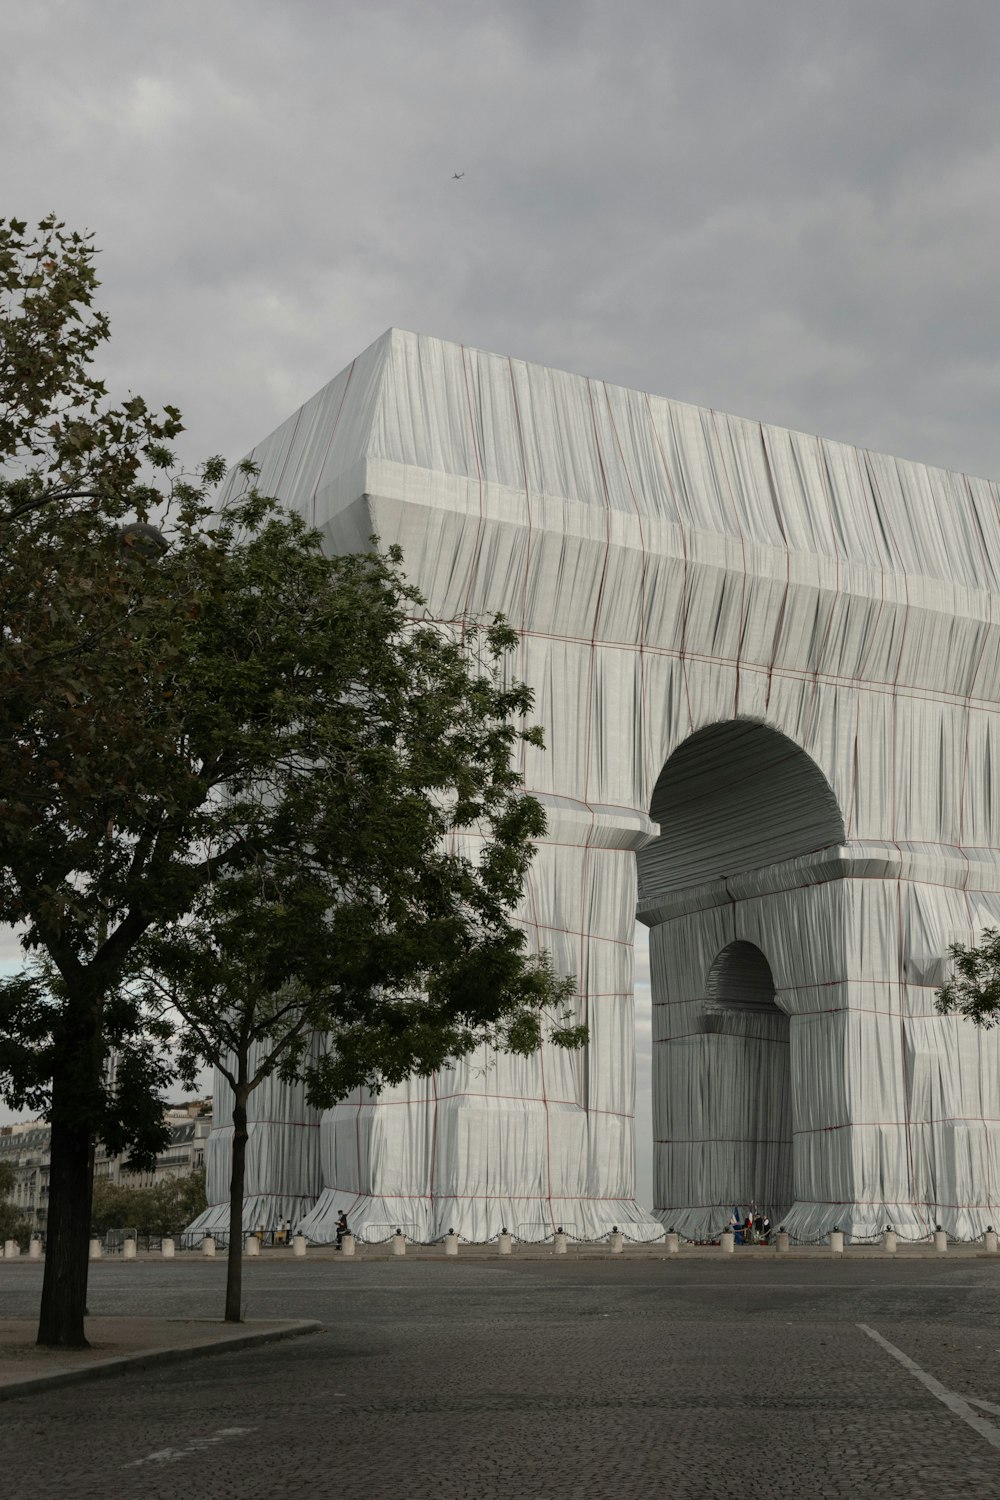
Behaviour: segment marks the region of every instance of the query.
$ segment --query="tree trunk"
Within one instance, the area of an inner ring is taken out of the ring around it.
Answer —
[[[93,1153],[95,1122],[99,1116],[103,1062],[100,996],[85,985],[76,993],[68,996],[63,1016],[54,1033],[49,1192],[44,1271],[37,1344],[57,1348],[89,1348],[84,1329],[86,1311],[93,1184]]]
[[[54,1087],[49,1195],[44,1273],[37,1341],[39,1345],[61,1348],[88,1348],[84,1327],[87,1293],[92,1185],[92,1138],[83,1126],[74,1125],[57,1106],[57,1091]]]
[[[225,1322],[242,1322],[241,1304],[242,1295],[243,1211],[246,1147],[248,1138],[246,1092],[238,1088],[235,1092],[233,1115],[232,1167],[230,1189],[229,1236],[225,1313]]]

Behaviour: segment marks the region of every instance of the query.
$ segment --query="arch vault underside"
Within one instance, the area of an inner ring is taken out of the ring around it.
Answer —
[[[504,613],[520,633],[515,669],[531,684],[548,748],[524,750],[524,779],[549,814],[520,914],[533,943],[575,976],[591,1040],[585,1056],[544,1049],[539,1059],[477,1058],[444,1075],[312,1114],[296,1091],[270,1084],[256,1096],[246,1225],[292,1217],[318,1240],[331,1238],[334,1210],[347,1209],[354,1228],[376,1236],[398,1225],[422,1240],[448,1231],[487,1240],[503,1227],[544,1239],[558,1223],[585,1238],[617,1226],[648,1239],[668,1226],[706,1237],[753,1197],[805,1239],[834,1227],[871,1235],[889,1222],[911,1238],[939,1224],[966,1238],[996,1222],[1000,1191],[1000,1040],[932,1009],[948,946],[1000,921],[1000,800],[993,797],[998,748],[1000,497],[994,485],[399,331],[390,331],[255,450],[263,488],[306,514],[336,551],[364,546],[370,533],[402,547],[407,569],[438,618]],[[636,910],[652,932],[655,1215],[634,1203],[633,928]],[[210,1139],[208,1224],[224,1224],[229,1132],[219,1127]]]

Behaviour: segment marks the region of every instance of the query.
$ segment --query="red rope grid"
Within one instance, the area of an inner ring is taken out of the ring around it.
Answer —
[[[499,1200],[515,1202],[520,1201],[559,1202],[568,1201],[625,1203],[634,1202],[633,1198],[626,1194],[612,1195],[564,1194],[511,1192],[493,1193],[439,1193],[435,1195],[435,1202],[474,1200],[491,1202]],[[410,1200],[427,1201],[431,1195],[424,1193],[406,1193],[390,1192],[378,1193],[360,1192],[355,1195],[356,1199],[365,1198],[375,1200]],[[355,1190],[332,1185],[323,1191],[330,1194],[348,1194]]]
[[[741,553],[739,634],[737,638],[733,711],[732,718],[739,718],[740,674],[741,659],[747,626],[747,610],[746,605],[748,577],[745,536],[736,501],[735,489],[726,458],[725,445],[721,440],[719,432],[719,413],[713,408],[710,413],[715,434],[718,453],[726,480],[733,514],[740,540]]]
[[[522,585],[519,658],[521,679],[525,681],[525,644],[527,637],[527,605],[533,519],[522,422],[512,361],[507,359],[525,496],[527,523],[525,542],[525,561]],[[545,1040],[543,1036],[538,1050],[539,1068],[545,1126],[546,1178],[548,1192],[549,1212],[555,1228],[555,1215],[551,1205],[552,1195],[551,1132],[545,1073]],[[529,904],[534,914],[535,910],[534,884],[530,868],[525,881]],[[521,764],[522,774],[526,769],[526,746],[521,747]],[[530,923],[534,928],[538,930],[538,923]]]
[[[462,616],[463,624],[469,613],[474,580],[479,567],[482,536],[484,528],[484,488],[483,473],[479,448],[479,436],[473,414],[465,347],[464,343],[461,347],[462,365],[467,409],[472,437],[472,446],[476,464],[478,487],[478,506],[479,510],[476,534],[473,546]]]
[[[322,461],[317,470],[316,482],[313,488],[310,505],[311,513],[311,523],[315,528],[318,489],[322,479],[333,445],[357,360],[352,360],[348,373],[341,399]]]
[[[599,583],[594,608],[591,639],[588,654],[587,700],[582,801],[590,808],[590,827],[584,835],[579,894],[581,926],[579,946],[579,976],[588,969],[586,948],[587,938],[582,930],[582,924],[589,900],[591,865],[591,847],[596,824],[596,810],[590,802],[589,792],[594,733],[594,704],[596,648],[610,553],[611,507],[604,461],[597,424],[592,381],[586,381],[592,433],[600,480],[604,515],[604,546]],[[581,1069],[580,1086],[584,1111],[588,1109],[590,1076],[588,1040],[587,1056],[580,1059]],[[584,1023],[589,1025],[589,996],[581,996]]]
[[[895,1207],[916,1207],[926,1210],[928,1203],[923,1200],[886,1199],[868,1200],[853,1199],[849,1200],[823,1199],[811,1199],[800,1197],[795,1202],[824,1207],[873,1207],[884,1209]],[[718,1203],[685,1204],[681,1209],[671,1205],[657,1205],[654,1211],[680,1213],[696,1209],[721,1207]],[[973,1204],[956,1204],[934,1201],[934,1207],[948,1209],[974,1209],[993,1208],[992,1204],[979,1203]]]
[[[784,666],[775,666],[774,674],[791,682],[813,683],[814,679],[824,685],[849,689],[859,688],[888,697],[893,696],[894,684],[890,679],[870,678]],[[968,694],[943,687],[921,690],[912,685],[895,685],[896,696],[902,700],[963,707],[968,703],[977,712],[1000,714],[1000,699],[970,699]],[[682,665],[688,662],[699,664],[735,667],[735,659],[673,646],[661,646],[646,640],[645,655],[676,659]],[[589,638],[558,632],[514,627],[519,636],[568,644],[590,645]],[[603,637],[597,644],[603,649],[635,653],[637,643]],[[740,663],[741,673],[756,672],[767,677],[768,663],[756,662],[743,658]],[[450,619],[423,614],[406,617],[416,623],[453,624]],[[695,728],[693,716],[690,720],[690,732]]]
[[[898,686],[910,614],[909,583],[889,518],[889,509],[882,495],[870,456],[866,451],[864,457],[868,484],[861,483],[874,538],[875,533],[872,506],[877,512],[884,536],[903,578],[904,592],[904,614],[892,683],[890,710],[889,757],[891,843],[896,847],[900,861],[895,882],[896,894],[897,961],[900,1055],[905,1122],[904,1132],[908,1182],[912,1194],[917,1189],[911,1128],[911,1081],[904,1000],[906,985],[901,869],[903,853],[898,841]],[[884,597],[885,569],[882,563],[881,570],[883,605]],[[869,651],[875,635],[873,630]]]
[[[579,1108],[579,1099],[566,1099],[548,1096],[513,1095],[463,1089],[446,1094],[434,1093],[420,1097],[408,1097],[400,1099],[388,1099],[376,1095],[366,1102],[365,1108],[378,1109],[428,1104],[439,1104],[460,1099],[477,1099],[555,1105]],[[592,1109],[591,1113],[630,1119],[634,1118],[634,1112],[605,1109]],[[345,1107],[344,1102],[332,1109]]]
[[[673,485],[655,421],[649,396],[644,395],[650,426],[665,482],[666,488],[674,503],[681,542],[683,562],[680,648],[676,653],[681,665],[682,679],[688,712],[689,733],[693,732],[695,727],[687,671],[686,637],[689,597],[689,560],[686,529],[682,516],[679,499]],[[650,799],[662,765],[655,768],[655,774],[647,778],[646,785],[650,792]],[[668,405],[667,419],[672,431],[672,411]]]
[[[979,650],[970,679],[964,717],[963,751],[958,810],[959,815],[958,844],[966,860],[966,872],[963,893],[970,936],[970,946],[974,947],[976,942],[975,921],[969,887],[971,872],[971,861],[964,843],[966,794],[972,709],[971,702],[993,621],[992,591],[987,591],[988,617],[986,628],[982,630]],[[985,1109],[984,1052],[981,1044],[977,1050],[978,1074],[987,1171],[987,1194],[992,1207],[998,1197],[989,1132],[985,1128],[986,1124]],[[969,505],[984,577],[989,577],[989,565],[968,478],[962,475],[963,490]],[[996,502],[995,491],[991,491]]]
[[[769,450],[763,424],[758,424],[761,444],[772,504],[782,534],[785,556],[785,584],[772,638],[770,658],[768,669],[765,699],[765,709],[769,708],[775,668],[785,617],[790,588],[790,560],[791,552],[782,514]]]
[[[626,478],[639,532],[640,542],[640,587],[639,610],[639,741],[642,746],[648,746],[652,738],[649,732],[650,714],[647,698],[646,643],[648,620],[647,587],[648,554],[641,510],[615,420],[607,382],[603,383],[606,407],[622,470]],[[647,754],[643,754],[643,785],[648,787]],[[634,999],[634,956],[632,965],[633,989],[629,998]]]

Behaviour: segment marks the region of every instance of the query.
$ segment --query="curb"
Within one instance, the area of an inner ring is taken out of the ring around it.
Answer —
[[[276,1327],[262,1329],[187,1347],[162,1348],[108,1359],[92,1364],[0,1384],[0,1401],[88,1381],[122,1375],[134,1370],[173,1364],[221,1353],[236,1351],[321,1331],[324,1326],[320,1321],[302,1320],[281,1323]]]

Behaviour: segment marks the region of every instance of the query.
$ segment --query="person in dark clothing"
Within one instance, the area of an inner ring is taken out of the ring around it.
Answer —
[[[340,1250],[344,1236],[350,1232],[346,1212],[341,1211],[337,1222],[336,1239],[336,1249]]]

